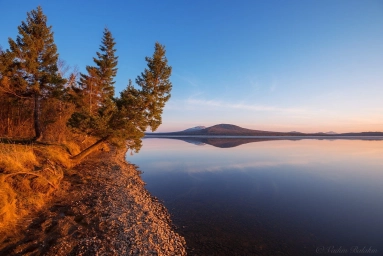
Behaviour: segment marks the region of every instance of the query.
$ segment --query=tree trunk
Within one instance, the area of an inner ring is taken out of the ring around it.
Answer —
[[[11,118],[10,117],[11,115],[10,111],[11,113],[10,101],[8,101],[7,115],[7,119],[6,132],[5,131],[6,136],[10,137],[11,136],[10,131]]]
[[[37,141],[40,141],[42,138],[42,133],[39,118],[40,120],[40,100],[38,94],[35,94],[34,97],[34,116],[33,114],[34,120],[35,138],[33,138]]]
[[[95,143],[78,154],[70,158],[76,162],[79,162],[87,156],[99,148],[108,138],[109,137],[106,137],[99,140]]]

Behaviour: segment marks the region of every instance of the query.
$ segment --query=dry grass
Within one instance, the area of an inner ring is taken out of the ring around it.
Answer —
[[[58,164],[60,166],[66,168],[70,168],[72,167],[72,163],[69,157],[70,156],[69,154],[63,147],[55,145],[44,146],[38,145],[40,146],[35,146],[33,150],[35,155],[41,160],[39,161],[44,161],[53,166]]]
[[[47,146],[4,144],[0,144],[0,231],[6,232],[11,230],[19,219],[31,212],[37,210],[43,206],[53,191],[57,189],[63,176],[63,170],[71,167],[69,155],[62,147],[56,146]]]
[[[0,169],[7,173],[11,173],[16,172],[29,170],[33,166],[38,164],[35,155],[34,155],[32,146],[26,145],[4,144],[0,144]]]

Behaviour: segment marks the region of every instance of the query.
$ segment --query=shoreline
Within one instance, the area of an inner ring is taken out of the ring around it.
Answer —
[[[101,151],[89,157],[81,164],[66,172],[60,188],[53,195],[50,201],[39,211],[21,221],[18,227],[23,227],[15,234],[8,234],[0,243],[0,255],[33,255],[37,254],[52,255],[93,255],[97,254],[118,255],[186,255],[186,244],[185,239],[176,233],[167,210],[161,202],[147,191],[138,171],[133,165],[126,162],[125,157],[125,151],[113,149],[109,152]]]
[[[150,134],[150,135],[146,134],[143,139],[148,138],[199,138],[220,139],[224,138],[231,139],[263,139],[286,140],[302,140],[307,139],[330,140],[336,140],[340,139],[347,140],[383,140],[383,136],[353,136],[343,135],[345,136],[337,135],[310,136],[267,136],[269,135],[261,136],[239,135],[154,135]]]

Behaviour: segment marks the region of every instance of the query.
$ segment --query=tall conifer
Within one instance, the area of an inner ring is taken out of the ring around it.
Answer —
[[[100,47],[100,52],[96,52],[97,57],[93,58],[95,66],[86,66],[87,74],[81,74],[79,85],[77,89],[79,102],[77,102],[78,108],[67,124],[79,132],[98,137],[101,139],[107,138],[111,134],[113,129],[110,125],[110,120],[115,110],[115,104],[113,99],[114,95],[114,79],[117,74],[117,70],[118,58],[115,54],[115,43],[111,33],[106,27],[103,33],[102,43]]]
[[[87,74],[81,74],[79,85],[81,89],[83,102],[82,103],[84,110],[90,114],[88,115],[97,115],[97,113],[101,107],[111,103],[114,96],[114,79],[117,74],[117,70],[118,58],[115,54],[115,43],[111,33],[106,27],[103,34],[102,43],[100,47],[100,52],[96,52],[97,57],[94,57],[93,60],[96,66],[86,66]]]
[[[27,17],[26,22],[22,21],[21,25],[18,28],[19,34],[15,41],[9,38],[10,51],[15,57],[13,61],[12,68],[13,91],[23,97],[30,97],[34,100],[33,120],[34,118],[35,139],[38,140],[42,138],[42,130],[40,122],[41,103],[43,98],[50,97],[55,97],[62,93],[65,80],[59,74],[57,65],[58,59],[57,47],[54,42],[52,27],[47,25],[47,18],[44,14],[40,5],[37,9],[27,13]]]
[[[113,97],[114,89],[113,85],[114,83],[113,79],[116,74],[117,57],[114,56],[114,42],[109,31],[105,30],[100,53],[97,53],[98,58],[93,59],[97,66],[93,67],[87,67],[88,74],[81,77],[80,86],[77,90],[83,100],[82,105],[78,103],[78,109],[68,121],[68,125],[77,131],[98,137],[99,139],[96,143],[73,158],[80,159],[91,152],[104,141],[108,141],[116,145],[125,146],[128,140],[128,148],[138,151],[141,146],[141,139],[144,135],[145,130],[150,127],[154,132],[162,122],[161,116],[165,104],[169,99],[172,85],[169,79],[171,74],[171,68],[167,63],[167,59],[165,56],[165,47],[157,42],[155,45],[155,50],[152,57],[146,57],[147,67],[141,75],[137,77],[136,82],[142,89],[135,89],[130,80],[126,89],[121,92],[119,97]],[[95,105],[91,107],[87,100]],[[91,90],[94,95],[90,95]]]
[[[170,79],[172,68],[167,63],[168,61],[165,55],[166,51],[164,46],[157,42],[155,44],[155,49],[154,53],[152,57],[146,57],[147,67],[141,75],[136,78],[136,82],[142,89],[142,93],[145,100],[146,116],[148,124],[152,131],[156,130],[162,122],[162,118],[161,117],[165,103],[169,100],[170,96],[170,92],[172,88],[172,82],[171,84]]]

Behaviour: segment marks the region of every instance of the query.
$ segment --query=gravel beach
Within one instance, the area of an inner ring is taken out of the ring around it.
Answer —
[[[0,255],[120,255],[186,255],[186,246],[185,239],[175,232],[171,222],[169,213],[163,205],[145,189],[140,173],[134,166],[125,162],[125,152],[113,149],[108,152],[102,151],[95,153],[79,165],[70,170],[65,176],[60,189],[53,196],[49,203],[41,210],[20,223],[15,233],[2,238],[0,245]]]

